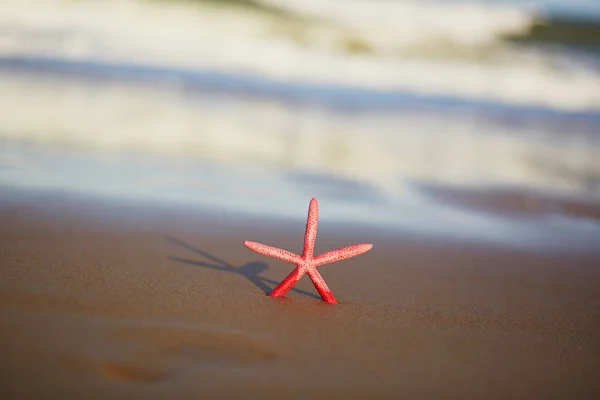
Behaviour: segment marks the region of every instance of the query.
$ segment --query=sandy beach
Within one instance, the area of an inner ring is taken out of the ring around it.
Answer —
[[[216,210],[161,205],[157,203],[105,200],[54,191],[3,189],[0,216],[0,352],[2,356],[0,395],[3,399],[138,398],[386,398],[593,399],[599,395],[600,346],[597,333],[600,326],[600,252],[536,251],[411,235],[401,232],[329,224],[323,214],[317,242],[317,253],[361,241],[374,243],[374,250],[361,256],[319,268],[340,304],[323,304],[306,276],[284,299],[272,299],[265,294],[290,272],[293,266],[252,253],[241,244],[246,238],[297,251],[301,250],[304,225],[252,217],[230,218]]]
[[[600,400],[600,39],[600,2],[539,0],[383,1],[353,0],[30,0],[2,0],[0,10],[0,400],[267,399]],[[267,296],[296,266],[252,252],[243,241],[257,242],[301,253],[309,201],[318,198],[319,222],[315,255],[354,244],[374,244],[366,254],[318,267],[339,305],[324,303],[306,275],[282,299]]]

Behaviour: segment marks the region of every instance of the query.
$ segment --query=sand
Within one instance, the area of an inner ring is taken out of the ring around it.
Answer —
[[[130,201],[99,200],[60,192],[3,190],[0,203],[0,399],[71,399],[326,398],[487,399],[591,399],[600,397],[600,251],[553,251],[484,244],[455,239],[415,236],[407,232],[329,224],[321,218],[316,252],[362,242],[374,243],[372,252],[343,262],[319,268],[340,304],[323,304],[306,276],[284,300],[265,296],[294,267],[253,253],[241,245],[245,238],[297,251],[302,248],[303,225],[253,217],[229,216],[224,211]]]

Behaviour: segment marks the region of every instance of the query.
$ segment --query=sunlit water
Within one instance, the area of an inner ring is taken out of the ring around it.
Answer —
[[[6,97],[0,111],[2,142],[0,157],[0,184],[21,187],[57,189],[110,197],[143,199],[200,205],[238,212],[298,219],[303,219],[307,202],[313,195],[322,202],[328,220],[384,225],[421,232],[491,241],[546,244],[552,247],[568,245],[562,238],[583,236],[587,244],[600,234],[600,225],[593,220],[575,219],[556,214],[534,221],[524,221],[451,207],[418,190],[412,183],[502,187],[523,187],[553,194],[590,198],[598,198],[598,144],[594,116],[524,114],[511,117],[500,110],[476,113],[421,104],[386,110],[357,110],[256,96],[185,89],[176,86],[87,79],[52,75],[0,74]]]

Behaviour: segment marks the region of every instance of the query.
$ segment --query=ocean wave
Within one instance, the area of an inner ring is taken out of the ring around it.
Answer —
[[[573,110],[600,110],[600,71],[589,63],[579,62],[570,55],[514,44],[504,38],[526,34],[541,17],[530,7],[459,2],[372,1],[358,0],[333,1],[255,0],[261,7],[224,7],[218,2],[156,2],[137,0],[103,1],[5,0],[0,15],[0,56],[49,56],[80,60],[94,60],[208,69],[255,74],[301,83],[328,83],[386,90],[402,90],[431,95],[440,95]]]
[[[325,42],[333,46],[347,35],[354,34],[358,41],[364,42],[364,46],[384,54],[408,50],[425,51],[444,48],[477,47],[486,46],[496,42],[504,36],[527,32],[538,16],[531,7],[517,7],[513,5],[491,4],[470,2],[408,1],[384,1],[346,0],[342,2],[334,0],[305,1],[285,0],[259,0],[263,3],[276,6],[299,15],[310,17],[314,20],[326,21],[330,30],[323,29],[322,36],[315,41]]]
[[[598,198],[600,194],[600,145],[597,126],[584,119],[563,117],[549,120],[530,121],[511,118],[499,123],[485,119],[481,115],[423,112],[338,112],[310,105],[279,102],[271,99],[195,93],[184,97],[178,88],[167,85],[136,85],[119,82],[99,82],[13,74],[0,74],[0,87],[4,88],[0,101],[0,149],[9,149],[12,143],[26,143],[36,146],[50,146],[111,153],[160,154],[180,159],[209,160],[223,165],[253,166],[281,171],[288,170],[313,171],[321,175],[351,177],[383,191],[396,190],[402,181],[413,179],[468,184],[520,185],[588,195]]]
[[[566,16],[556,16],[554,17],[549,17],[542,21],[537,22],[525,33],[521,33],[509,35],[509,39],[523,43],[550,44],[554,45],[567,46],[583,50],[587,49],[597,54],[600,49],[600,21],[574,18]],[[596,57],[596,62],[600,61]]]

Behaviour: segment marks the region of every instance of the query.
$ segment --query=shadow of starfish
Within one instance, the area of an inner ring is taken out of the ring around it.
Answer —
[[[229,272],[241,275],[251,282],[266,294],[270,293],[274,287],[279,283],[259,275],[268,269],[267,263],[257,261],[249,262],[240,267],[236,267],[217,257],[205,251],[199,249],[180,240],[169,235],[165,235],[166,239],[173,244],[202,256],[213,262],[213,264],[207,262],[192,260],[178,257],[168,256],[170,260],[185,264],[221,271]],[[317,295],[292,287],[292,291],[314,298],[321,299]]]

